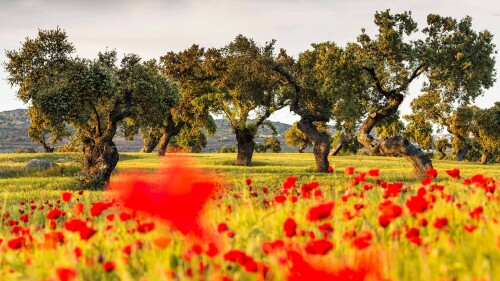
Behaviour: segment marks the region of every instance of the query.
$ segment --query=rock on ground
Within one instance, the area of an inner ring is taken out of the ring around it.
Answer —
[[[53,163],[45,160],[37,159],[33,159],[29,161],[28,161],[26,165],[24,167],[28,169],[33,168],[47,169],[51,167],[55,166],[57,165]]]

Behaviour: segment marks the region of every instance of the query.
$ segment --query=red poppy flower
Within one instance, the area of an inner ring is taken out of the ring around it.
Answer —
[[[63,214],[61,210],[57,209],[54,209],[50,210],[46,217],[48,218],[46,219],[50,219],[52,220],[60,218],[62,215]]]
[[[128,213],[124,212],[121,212],[119,216],[120,220],[122,221],[126,221],[132,218],[132,215]]]
[[[426,175],[431,178],[436,178],[438,175],[438,173],[436,169],[432,168],[431,168],[426,171]]]
[[[333,173],[334,170],[332,166],[330,165],[328,168],[328,173]]]
[[[469,214],[469,216],[473,219],[479,220],[483,211],[483,207],[481,206],[479,206],[472,210]]]
[[[161,236],[153,240],[154,245],[159,248],[164,248],[170,245],[172,241],[172,238],[165,236]]]
[[[219,254],[219,250],[215,243],[212,242],[208,244],[208,248],[206,252],[204,253],[209,257],[213,257]]]
[[[274,197],[274,201],[277,203],[282,203],[286,201],[286,197],[283,195],[278,195]]]
[[[293,218],[289,218],[285,221],[284,226],[285,236],[289,238],[290,238],[296,235],[296,231],[297,225],[294,219]]]
[[[45,233],[44,236],[46,241],[51,241],[57,243],[64,243],[64,237],[63,233],[59,231],[57,231],[53,232]]]
[[[250,185],[252,183],[252,179],[250,178],[246,178],[245,181],[246,185]]]
[[[154,230],[155,226],[156,225],[152,222],[148,223],[142,223],[138,222],[137,231],[140,233],[146,233],[151,231]]]
[[[395,183],[387,183],[385,192],[383,196],[384,198],[393,197],[397,197],[401,191],[402,186],[403,186],[402,182],[397,182]]]
[[[455,168],[451,170],[447,170],[445,171],[451,178],[455,179],[459,179],[461,177],[460,174],[460,170],[457,168]]]
[[[428,207],[428,203],[426,199],[422,196],[412,196],[406,201],[406,205],[412,215],[417,215],[415,214],[423,213]]]
[[[334,230],[330,222],[326,222],[319,226],[318,227],[318,228],[323,235],[326,240],[328,237]]]
[[[368,176],[373,177],[379,177],[380,173],[379,169],[370,169],[368,172]]]
[[[351,246],[352,247],[358,250],[362,250],[370,246],[371,246],[370,239],[371,241],[372,236],[368,235],[364,235],[363,233],[357,236],[356,236],[352,239]]]
[[[27,215],[22,215],[24,216],[20,216],[20,221],[21,221],[25,223],[29,222],[29,216]]]
[[[61,195],[62,201],[67,202],[69,202],[71,200],[72,194],[71,192],[62,192]]]
[[[82,220],[78,219],[69,219],[71,220],[67,220],[64,224],[64,228],[69,231],[74,232],[78,231],[79,228],[86,225],[86,222]]]
[[[287,190],[294,186],[296,182],[297,178],[298,177],[287,177],[285,182],[283,184],[283,189],[286,190]]]
[[[448,224],[448,219],[446,217],[442,217],[440,218],[436,218],[434,222],[434,224],[433,224],[436,229],[441,229],[447,226]]]
[[[90,209],[90,212],[92,216],[97,216],[101,215],[101,213],[111,207],[111,204],[109,203],[102,202],[98,201],[93,203]]]
[[[314,207],[311,207],[308,212],[307,218],[311,221],[316,221],[324,219],[329,217],[331,214],[333,210],[334,206],[334,201],[326,203],[320,204]]]
[[[217,231],[220,233],[222,233],[228,230],[228,228],[227,224],[223,223],[220,223],[217,228]]]
[[[75,269],[71,268],[57,268],[56,271],[57,280],[62,281],[71,281],[76,279],[77,273]]]
[[[349,176],[353,174],[355,170],[355,167],[349,166],[345,168],[344,173],[347,176]]]
[[[465,225],[464,223],[464,229],[468,232],[473,232],[477,227],[477,226],[470,224],[466,223]]]
[[[110,261],[108,261],[104,263],[102,267],[103,267],[103,271],[104,270],[107,272],[112,272],[115,268],[116,267],[114,262]]]
[[[272,242],[266,241],[261,244],[261,248],[262,252],[266,255],[275,251],[283,249],[285,246],[285,244],[283,240],[278,240],[280,239],[274,241],[270,241]]]
[[[84,205],[81,203],[76,203],[74,206],[73,204],[72,211],[75,216],[79,216],[83,211],[84,209]]]
[[[24,236],[20,236],[22,237],[18,237],[10,239],[7,243],[7,245],[10,249],[17,250],[25,246],[26,242],[26,240]]]
[[[157,171],[155,177],[148,174],[123,174],[118,176],[110,185],[109,189],[118,191],[119,195],[124,207],[139,211],[143,211],[161,218],[171,223],[171,225],[184,234],[191,233],[201,237],[204,231],[199,216],[205,204],[210,198],[216,186],[215,180],[211,176],[196,168],[187,159],[181,158],[176,158],[175,165],[167,165],[167,162]]]
[[[332,242],[322,239],[320,240],[314,240],[307,243],[305,249],[307,253],[317,255],[324,255],[328,253],[331,249],[333,249],[334,244]]]
[[[78,232],[82,240],[87,240],[91,238],[96,232],[96,230],[91,227],[87,226],[86,222],[79,219],[70,219],[64,223],[64,228],[69,231],[74,232]]]

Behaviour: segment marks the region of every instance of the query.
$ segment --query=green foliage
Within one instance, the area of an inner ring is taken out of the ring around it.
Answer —
[[[288,146],[293,147],[298,147],[299,152],[301,152],[308,147],[312,146],[312,142],[311,141],[307,136],[306,134],[299,130],[297,126],[297,122],[294,122],[290,128],[285,132],[285,142]]]
[[[118,157],[112,141],[116,133],[118,124],[128,117],[134,117],[138,125],[155,119],[166,97],[175,92],[175,86],[147,63],[141,63],[140,56],[133,54],[125,55],[121,60],[119,66],[116,50],[99,53],[95,60],[70,57],[75,50],[72,44],[68,42],[66,33],[59,29],[55,30],[40,30],[36,39],[27,38],[20,49],[6,52],[8,60],[4,65],[8,73],[8,81],[13,85],[19,86],[18,97],[33,108],[42,116],[44,121],[52,125],[68,124],[74,127],[86,148],[84,152],[87,158],[83,168],[91,180],[101,177],[105,182],[116,164]],[[101,161],[109,162],[104,165],[97,164]],[[109,153],[105,157],[101,157],[103,153]]]
[[[405,134],[407,138],[414,142],[418,143],[422,149],[428,150],[433,147],[433,136],[432,138],[433,131],[432,124],[426,120],[422,120],[420,115],[407,115],[403,117],[408,121],[405,130]]]
[[[349,142],[344,142],[339,152],[339,155],[355,155],[359,153],[362,146],[359,142],[355,137],[351,137]],[[335,147],[336,144],[342,139],[346,137],[346,135],[345,131],[336,131],[330,142],[331,143],[331,147]]]
[[[201,129],[195,128],[194,129],[184,126],[180,132],[179,136],[170,142],[170,144],[175,144],[179,146],[185,150],[194,153],[201,153],[202,148],[206,147],[207,143],[207,138],[205,134]]]
[[[25,148],[19,148],[14,152],[19,154],[28,153],[36,153],[36,150],[32,147],[29,147]]]
[[[274,153],[278,153],[281,152],[281,145],[279,140],[274,137],[266,137],[265,140],[264,145],[268,148]]]
[[[448,17],[431,14],[427,16],[427,26],[423,28],[421,34],[410,12],[392,14],[388,10],[375,13],[375,23],[379,29],[376,37],[370,37],[363,29],[358,38],[358,44],[354,49],[358,54],[358,61],[371,77],[372,101],[372,108],[379,108],[387,106],[386,102],[392,100],[396,109],[408,91],[409,85],[418,77],[424,77],[423,94],[415,99],[412,103],[414,114],[420,116],[415,127],[428,126],[425,122],[433,122],[442,126],[447,124],[457,105],[467,104],[472,101],[493,85],[495,73],[494,67],[495,59],[495,46],[492,42],[492,35],[487,31],[476,32],[472,28],[471,18],[467,17],[459,21]],[[385,111],[386,115],[391,115],[395,113]]]
[[[69,141],[66,145],[58,147],[58,152],[81,152],[83,149],[83,144],[81,140],[77,135],[74,135],[69,137]]]
[[[477,109],[475,114],[475,118],[477,125],[475,129],[475,134],[481,144],[483,150],[490,151],[492,152],[500,149],[500,102],[496,102],[491,108],[485,109]]]
[[[399,113],[396,114],[392,115],[380,122],[376,128],[375,127],[376,131],[375,133],[377,137],[381,138],[385,138],[399,135],[405,130],[405,126],[404,124],[400,119]]]
[[[235,153],[236,149],[235,146],[231,146],[227,147],[228,146],[222,146],[221,148],[220,146],[219,153]]]
[[[57,143],[63,140],[63,138],[71,136],[71,133],[68,129],[65,123],[52,124],[50,119],[47,118],[33,107],[28,109],[28,115],[30,119],[30,125],[28,129],[28,135],[33,142],[37,142],[41,143],[46,153],[47,152],[53,152]],[[49,139],[47,143],[47,135],[49,135]]]

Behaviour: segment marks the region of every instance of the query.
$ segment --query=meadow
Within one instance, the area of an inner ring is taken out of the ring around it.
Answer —
[[[161,160],[153,154],[122,153],[112,180],[113,191],[81,190],[76,182],[80,158],[80,154],[58,153],[53,154],[0,154],[0,196],[2,220],[0,227],[0,280],[326,280],[500,280],[500,199],[499,193],[500,165],[481,165],[474,163],[433,160],[435,171],[430,171],[428,179],[422,181],[411,177],[412,166],[402,158],[359,156],[331,156],[332,173],[315,173],[313,154],[274,153],[254,154],[253,167],[234,166],[235,154],[208,154],[170,155]],[[118,186],[147,192],[149,180],[166,179],[148,193],[115,201]],[[25,170],[24,163],[33,158],[51,160],[59,165],[48,170]],[[214,192],[207,194],[194,187],[198,174],[208,174]],[[174,186],[176,182],[186,182],[187,193],[179,197],[160,189]],[[166,199],[165,206],[154,215],[154,196]],[[184,163],[181,156],[188,157],[194,162],[179,170],[175,167]],[[200,217],[191,212],[203,208]],[[139,177],[144,182],[134,182]]]

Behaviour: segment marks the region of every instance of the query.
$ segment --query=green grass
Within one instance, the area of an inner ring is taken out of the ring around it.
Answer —
[[[479,173],[500,179],[500,165],[481,165],[474,163],[433,160],[434,167],[440,172],[436,182],[445,186],[445,193],[454,196],[455,202],[447,202],[439,197],[433,205],[424,215],[429,221],[429,226],[420,230],[425,246],[417,247],[404,239],[406,228],[417,225],[417,220],[409,215],[398,218],[385,229],[378,225],[378,205],[382,200],[383,190],[377,186],[366,194],[364,199],[351,197],[346,203],[339,199],[346,191],[351,177],[344,177],[344,167],[353,166],[360,172],[379,167],[382,179],[389,181],[402,181],[409,190],[408,194],[401,194],[392,200],[406,209],[405,202],[420,186],[420,181],[412,178],[410,164],[402,158],[355,156],[339,156],[329,158],[335,170],[332,174],[315,173],[313,154],[255,154],[251,167],[234,166],[235,154],[191,154],[201,168],[212,171],[217,174],[227,187],[222,199],[209,204],[206,216],[214,229],[218,222],[225,222],[236,234],[234,238],[222,237],[223,252],[233,249],[239,249],[270,266],[276,280],[281,280],[285,271],[275,258],[261,254],[261,242],[283,238],[283,222],[290,217],[295,218],[300,229],[320,235],[316,224],[307,221],[305,215],[310,207],[319,203],[315,200],[301,199],[296,205],[290,202],[269,206],[262,203],[263,199],[272,201],[274,195],[279,193],[286,176],[298,176],[298,185],[312,181],[318,181],[325,200],[334,200],[336,204],[331,222],[334,228],[331,240],[336,246],[325,258],[324,262],[341,261],[355,262],[359,254],[342,237],[347,230],[371,230],[374,234],[371,248],[380,252],[381,266],[385,276],[395,280],[473,280],[478,277],[487,280],[500,280],[500,244],[500,225],[492,222],[493,218],[500,219],[500,197],[487,198],[483,192],[471,192],[471,188],[463,186],[460,180],[452,180],[444,174],[445,169],[460,168],[463,179]],[[68,267],[77,269],[78,280],[139,280],[142,276],[149,280],[167,280],[165,272],[172,269],[181,280],[188,279],[185,273],[187,269],[196,267],[199,260],[208,265],[205,278],[211,279],[213,273],[232,276],[234,280],[256,280],[258,275],[246,272],[236,265],[225,262],[220,255],[216,258],[198,257],[188,262],[181,258],[187,247],[182,236],[159,224],[155,231],[146,234],[130,233],[126,231],[135,226],[135,222],[108,222],[101,216],[91,220],[98,233],[86,243],[72,233],[65,233],[66,243],[51,251],[37,249],[36,242],[26,251],[6,250],[5,243],[12,235],[4,220],[0,228],[0,238],[5,240],[0,247],[0,280],[39,280],[53,278],[56,267]],[[78,174],[80,154],[0,154],[0,212],[9,211],[12,219],[19,220],[19,210],[27,210],[18,202],[35,200],[36,204],[59,199],[62,190],[76,191],[80,189],[75,180]],[[114,175],[137,170],[154,171],[164,161],[151,154],[123,153]],[[35,241],[41,241],[48,230],[44,212],[37,211],[31,216],[28,224]],[[25,170],[24,163],[34,158],[56,161],[59,166],[48,170]],[[87,217],[91,203],[108,197],[107,192],[87,190],[78,200],[84,203]],[[175,241],[165,249],[156,249],[151,242],[156,236],[171,236]],[[135,250],[126,261],[120,250],[126,245],[140,239],[145,247]],[[366,206],[353,221],[345,219],[344,211],[353,211],[353,203],[365,202]],[[117,262],[117,270],[106,274],[100,267],[98,256]],[[446,230],[436,230],[431,226],[435,218],[444,216],[450,221]],[[477,206],[484,206],[484,213],[480,221],[470,220],[467,212]],[[76,260],[71,253],[76,246],[82,248],[87,261]],[[244,183],[244,178],[252,178],[252,185],[259,194],[253,198]],[[471,234],[463,230],[463,223],[478,224],[478,229]],[[306,236],[286,240],[301,246],[311,239]],[[396,228],[404,232],[398,240],[391,239],[391,234]],[[63,204],[61,208],[69,214],[76,195],[72,202]],[[262,194],[262,187],[270,187],[271,195]],[[107,225],[112,225],[114,229],[111,233],[104,230]],[[168,155],[166,161],[175,161],[176,157]],[[464,204],[462,209],[455,208],[455,203]],[[352,189],[359,195],[360,185]],[[226,212],[230,204],[233,212]],[[118,213],[117,209],[107,213]],[[31,265],[25,265],[28,258]]]

